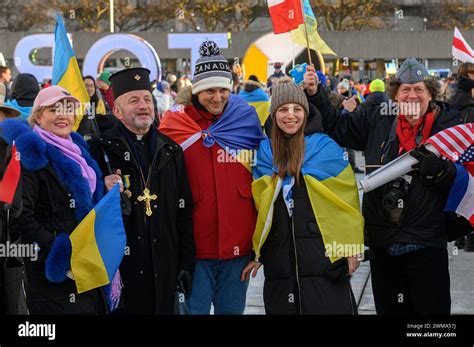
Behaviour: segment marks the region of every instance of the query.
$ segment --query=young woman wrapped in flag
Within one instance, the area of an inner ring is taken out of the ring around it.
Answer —
[[[261,141],[253,173],[252,191],[258,212],[257,224],[253,238],[253,247],[256,257],[243,271],[242,280],[256,274],[260,266],[264,266],[265,281],[264,286],[264,302],[266,314],[356,314],[356,307],[350,283],[350,276],[357,269],[360,260],[358,256],[364,251],[363,238],[363,219],[360,213],[355,177],[343,149],[327,136],[319,133],[303,136],[309,110],[308,102],[302,90],[289,77],[279,81],[274,88],[271,105],[271,116],[273,120],[271,138]]]

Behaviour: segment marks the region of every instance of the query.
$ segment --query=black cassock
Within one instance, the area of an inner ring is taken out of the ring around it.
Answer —
[[[121,123],[103,133],[102,137],[89,140],[91,154],[99,164],[105,176],[109,174],[104,157],[104,151],[109,159],[112,171],[120,169],[126,190],[121,197],[129,200],[131,205],[131,214],[124,217],[128,248],[121,265],[120,270],[124,286],[122,298],[125,313],[138,314],[174,314],[176,278],[179,270],[186,270],[193,273],[195,261],[195,249],[192,222],[192,197],[185,167],[182,149],[173,141],[153,127],[141,138],[128,131]],[[156,198],[149,200],[149,209],[152,215],[147,215],[147,205],[144,192],[146,187],[149,191],[149,195]]]

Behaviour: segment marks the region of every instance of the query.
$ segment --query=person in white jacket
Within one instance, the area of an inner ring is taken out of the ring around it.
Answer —
[[[171,95],[171,90],[170,85],[167,81],[163,81],[157,84],[157,88],[153,91],[153,94],[156,99],[157,103],[157,107],[159,114],[160,121],[163,115],[175,102],[172,96]]]

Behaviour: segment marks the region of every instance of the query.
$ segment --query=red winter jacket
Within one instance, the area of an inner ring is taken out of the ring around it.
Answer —
[[[102,89],[99,89],[107,104],[110,109],[112,110],[114,106],[114,102],[115,100],[113,94],[112,88],[110,86],[110,88],[106,90]]]
[[[252,177],[250,172],[240,163],[224,162],[218,162],[218,158],[220,151],[224,151],[220,146],[216,144],[210,148],[204,146],[201,139],[184,151],[185,163],[188,174],[194,202],[193,220],[196,249],[196,258],[201,259],[230,259],[249,254],[252,247],[252,237],[255,226],[257,214],[253,201],[251,189]],[[192,105],[187,105],[185,111],[204,131],[213,123],[213,115],[197,108]]]

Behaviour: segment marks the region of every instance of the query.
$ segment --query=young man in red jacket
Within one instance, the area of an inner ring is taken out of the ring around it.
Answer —
[[[252,198],[251,187],[251,155],[263,138],[259,119],[255,109],[237,96],[231,95],[232,85],[232,76],[228,62],[220,53],[215,43],[211,41],[205,41],[200,48],[201,57],[197,61],[193,80],[191,101],[189,105],[175,105],[164,115],[160,130],[181,145],[184,151],[185,163],[189,178],[194,202],[193,220],[195,237],[197,262],[193,280],[193,289],[187,304],[192,314],[209,314],[212,303],[216,314],[243,314],[245,307],[246,293],[249,281],[240,281],[241,273],[251,258],[252,236],[256,221],[256,212]]]

